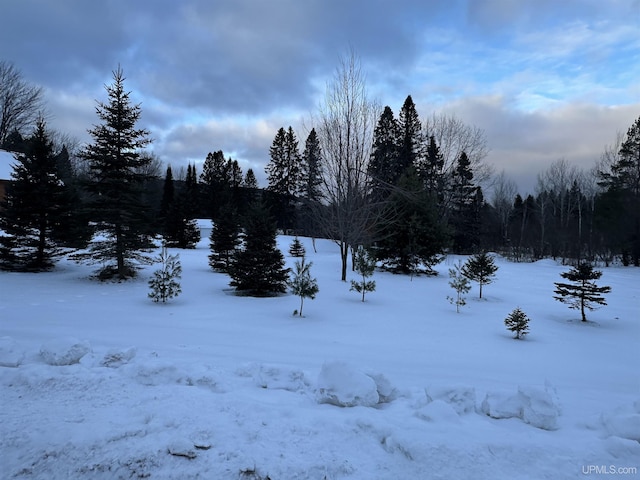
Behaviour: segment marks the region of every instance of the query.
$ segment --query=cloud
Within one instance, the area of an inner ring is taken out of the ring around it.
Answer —
[[[582,162],[588,156],[597,157],[603,146],[634,121],[640,97],[640,37],[636,34],[640,4],[621,0],[555,0],[365,1],[321,0],[261,2],[250,0],[152,0],[93,2],[82,0],[8,0],[3,3],[3,27],[0,31],[0,59],[12,60],[30,80],[45,87],[53,127],[88,141],[86,130],[96,123],[95,100],[106,100],[103,85],[111,83],[111,71],[122,65],[133,100],[142,104],[142,125],[152,131],[155,153],[174,165],[203,160],[209,151],[221,149],[260,175],[268,158],[268,149],[278,128],[293,125],[302,145],[306,132],[301,121],[314,111],[342,56],[352,48],[361,59],[370,92],[397,112],[409,93],[424,116],[436,111],[452,111],[465,122],[486,129],[492,161],[526,173],[562,156]]]
[[[453,114],[469,123],[483,127],[491,151],[486,159],[498,172],[504,169],[518,184],[522,193],[533,192],[537,174],[542,173],[555,161],[563,158],[573,165],[586,171],[593,167],[603,152],[606,145],[613,143],[618,132],[626,132],[640,112],[640,103],[620,106],[601,106],[590,104],[566,104],[542,111],[526,112],[511,108],[509,99],[499,96],[463,98],[443,108],[444,113]]]

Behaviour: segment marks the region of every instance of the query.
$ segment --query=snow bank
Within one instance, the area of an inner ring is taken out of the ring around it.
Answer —
[[[619,407],[610,412],[601,414],[601,420],[604,428],[607,434],[613,436],[635,441],[640,442],[640,398],[631,405]]]
[[[23,361],[25,357],[25,352],[21,349],[17,343],[12,337],[5,336],[0,338],[0,366],[5,367],[18,367]]]
[[[122,349],[112,349],[106,352],[100,364],[102,366],[113,368],[115,368],[128,363],[135,357],[136,353],[136,347],[129,347]]]
[[[450,405],[458,415],[474,412],[476,408],[476,395],[475,388],[472,387],[460,386],[436,385],[432,385],[424,389],[428,402],[432,402],[436,400],[440,400]]]
[[[343,407],[364,406],[371,407],[377,405],[380,400],[377,384],[373,378],[350,365],[344,362],[336,361],[323,364],[317,382],[317,399],[319,403],[326,403]]]
[[[416,417],[429,422],[442,422],[457,423],[460,421],[459,414],[451,404],[442,400],[436,399],[415,411],[415,415]]]
[[[86,341],[81,341],[74,337],[66,337],[54,339],[42,345],[40,350],[40,354],[45,363],[55,366],[71,365],[78,363],[85,355],[91,351],[90,344]]]
[[[512,418],[519,418],[526,423],[538,428],[546,430],[554,430],[558,428],[557,422],[561,409],[554,393],[548,386],[543,389],[536,387],[520,386],[515,394],[500,392],[488,392],[480,407],[481,412],[493,418],[499,419]]]
[[[309,388],[311,384],[306,377],[303,371],[293,368],[253,363],[244,366],[236,370],[236,374],[243,377],[251,377],[257,386],[267,389],[279,389],[294,392],[305,390]]]
[[[522,414],[522,407],[521,400],[517,394],[515,394],[493,391],[495,392],[488,392],[480,407],[481,412],[490,417],[497,419],[520,418]]]
[[[546,389],[542,389],[535,387],[521,387],[518,388],[518,395],[522,402],[522,420],[526,423],[538,428],[546,430],[555,430],[558,428],[557,421],[560,411],[559,406],[552,393]]]

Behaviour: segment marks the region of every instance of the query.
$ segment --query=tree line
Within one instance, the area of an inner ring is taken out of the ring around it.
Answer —
[[[591,172],[581,172],[561,159],[539,176],[535,194],[522,197],[505,174],[493,175],[485,160],[488,148],[482,131],[453,117],[435,115],[422,121],[410,94],[396,116],[389,106],[382,108],[369,98],[359,63],[354,55],[341,61],[302,148],[292,127],[278,129],[269,152],[266,189],[259,188],[253,170],[243,172],[238,162],[217,151],[207,154],[199,174],[191,163],[176,180],[169,165],[162,180],[157,160],[145,150],[151,142],[149,132],[136,126],[142,109],[130,101],[122,68],[113,72],[113,83],[106,87],[108,102],[97,102],[98,124],[89,130],[92,140],[74,155],[32,110],[40,107],[38,89],[26,90],[34,95],[31,107],[13,106],[23,114],[2,117],[2,147],[15,152],[16,164],[6,197],[0,209],[0,269],[37,271],[51,268],[58,256],[75,250],[74,259],[101,265],[100,277],[125,279],[134,275],[137,267],[148,262],[153,237],[160,234],[168,246],[192,249],[200,239],[195,218],[211,218],[217,226],[229,221],[245,230],[257,203],[280,229],[296,234],[333,239],[340,247],[342,281],[346,279],[349,257],[353,266],[358,247],[365,247],[382,267],[405,275],[426,272],[447,252],[468,254],[493,250],[519,261],[550,256],[567,260],[640,265],[640,118],[605,153]],[[246,248],[250,241],[246,236],[233,242],[225,261],[231,261],[233,250]],[[15,75],[1,86],[3,93],[21,83]],[[32,133],[23,136],[28,121],[35,125]],[[2,62],[0,72],[14,69]]]

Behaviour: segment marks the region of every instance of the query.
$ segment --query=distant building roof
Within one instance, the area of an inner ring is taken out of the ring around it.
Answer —
[[[13,170],[13,165],[15,161],[14,155],[12,153],[0,150],[0,180],[8,180],[11,178],[11,174]]]

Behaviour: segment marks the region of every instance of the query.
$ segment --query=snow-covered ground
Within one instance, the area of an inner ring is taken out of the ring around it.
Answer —
[[[376,272],[377,289],[364,302],[340,280],[337,245],[320,240],[315,254],[309,239],[302,239],[321,289],[315,301],[305,300],[304,319],[292,316],[300,300],[290,295],[273,298],[236,297],[228,288],[228,276],[210,271],[207,264],[208,242],[205,238],[194,251],[178,251],[183,268],[183,294],[165,306],[147,299],[149,274],[158,266],[148,267],[136,281],[103,284],[89,278],[93,267],[62,261],[52,273],[31,274],[0,273],[0,445],[0,477],[10,479],[113,479],[118,478],[193,479],[509,479],[638,478],[640,474],[640,268],[606,268],[600,283],[612,286],[607,306],[590,313],[587,325],[579,321],[579,313],[552,299],[554,283],[567,268],[549,260],[519,265],[497,258],[497,281],[484,288],[482,301],[475,285],[459,315],[445,297],[452,294],[447,273],[455,257],[437,266],[440,276],[412,278]],[[514,340],[502,321],[518,305],[530,318],[530,334],[523,340]],[[279,237],[279,245],[287,253],[291,237]]]

